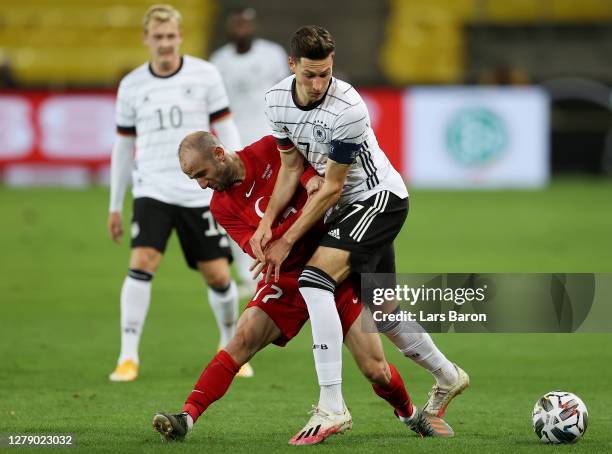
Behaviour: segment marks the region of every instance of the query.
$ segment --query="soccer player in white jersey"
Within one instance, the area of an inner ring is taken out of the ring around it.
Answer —
[[[229,42],[211,54],[210,61],[219,69],[226,87],[233,116],[243,144],[250,144],[271,133],[264,111],[265,107],[264,97],[267,90],[289,74],[287,62],[287,54],[281,46],[271,41],[255,37],[256,27],[256,11],[252,8],[239,8],[232,11],[228,17],[226,27]],[[249,271],[250,259],[232,239],[231,243],[237,271],[240,279],[239,292],[241,297],[252,297],[256,284]]]
[[[250,144],[271,133],[270,127],[265,116],[265,94],[268,89],[289,75],[287,60],[288,56],[282,46],[274,42],[256,37],[256,11],[252,8],[241,8],[231,12],[227,21],[227,34],[230,42],[213,52],[210,57],[210,61],[219,69],[226,87],[233,116],[243,143]]]
[[[148,9],[143,19],[144,43],[150,50],[151,61],[140,66],[124,77],[119,85],[116,110],[117,134],[111,161],[111,190],[108,226],[111,238],[117,242],[123,234],[121,214],[126,189],[132,176],[134,201],[131,228],[131,251],[128,274],[124,281],[120,296],[121,318],[121,350],[116,368],[109,378],[113,381],[131,381],[137,378],[139,365],[139,343],[151,297],[151,282],[160,262],[172,230],[176,229],[187,265],[201,273],[208,285],[208,298],[220,331],[220,348],[232,338],[235,331],[238,312],[237,288],[230,275],[229,264],[231,253],[225,231],[219,227],[209,210],[212,191],[204,192],[182,173],[177,157],[178,146],[185,135],[199,129],[214,130],[230,149],[241,149],[237,129],[231,117],[226,93],[219,71],[207,61],[178,53],[181,42],[180,13],[169,5],[154,5]],[[242,376],[252,376],[252,368],[248,366],[240,372]]]
[[[393,241],[401,229],[408,212],[408,195],[404,182],[378,145],[365,104],[352,85],[332,77],[335,43],[330,33],[320,26],[305,26],[296,31],[291,40],[289,63],[293,74],[269,90],[266,96],[266,112],[280,151],[282,163],[272,197],[251,243],[260,261],[268,263],[266,279],[273,273],[276,279],[282,264],[294,244],[318,220],[325,215],[327,232],[299,278],[300,291],[307,305],[312,328],[315,363],[320,386],[320,398],[312,418],[298,434],[320,426],[328,430],[332,427],[344,427],[351,418],[343,399],[341,389],[341,326],[334,302],[334,289],[352,272],[395,273]],[[436,347],[428,334],[419,329],[398,322],[379,327],[404,354],[432,372],[437,380],[424,411],[427,415],[443,415],[450,400],[468,386],[469,380],[467,374],[450,362]],[[304,208],[301,216],[279,240],[271,241],[270,225],[283,211],[298,185],[306,162],[325,178],[323,185]],[[400,418],[407,424],[411,418]]]

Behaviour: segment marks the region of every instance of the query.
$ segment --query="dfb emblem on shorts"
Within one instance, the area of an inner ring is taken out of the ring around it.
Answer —
[[[139,234],[140,232],[140,228],[138,222],[132,222],[131,227],[131,236],[132,238],[136,238]]]
[[[327,142],[326,141],[326,132],[325,128],[320,125],[316,124],[313,127],[313,136],[316,142],[323,143]]]

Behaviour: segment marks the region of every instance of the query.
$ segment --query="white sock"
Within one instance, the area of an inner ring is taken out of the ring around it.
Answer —
[[[456,384],[459,378],[457,371],[454,365],[447,360],[439,369],[432,371],[438,385],[440,385],[444,387],[448,387]]]
[[[228,288],[224,291],[219,291],[208,286],[208,300],[216,320],[220,334],[220,340],[219,345],[224,348],[235,334],[238,312],[238,293],[236,284],[232,279]]]
[[[410,416],[406,418],[402,417],[398,415],[398,418],[403,422],[408,423],[412,421],[417,415],[416,409],[412,403],[411,402],[411,407]]]
[[[318,380],[321,390],[319,405],[327,410],[339,413],[343,413],[343,403],[341,389],[342,375],[342,351],[343,333],[340,318],[334,300],[334,294],[330,291],[312,287],[301,286],[300,291],[307,305],[311,323],[313,342],[313,351]],[[338,385],[337,387],[322,389],[331,385]]]
[[[230,243],[235,266],[237,274],[241,283],[245,283],[254,286],[255,284],[251,276],[251,272],[249,271],[249,267],[252,261],[251,257],[250,257],[240,249],[240,247],[234,240],[230,239]]]
[[[454,366],[436,346],[431,337],[418,323],[414,322],[405,321],[400,323],[389,331],[384,333],[398,348],[403,354],[432,373],[437,381],[438,385],[447,386],[454,384],[458,379],[457,371]]]
[[[194,424],[193,422],[193,419],[189,413],[185,413],[187,425],[187,430],[189,433],[192,429]]]
[[[130,359],[139,364],[139,355],[138,350],[140,338],[150,303],[151,291],[151,281],[146,281],[137,279],[127,276],[124,281],[121,292],[120,302],[121,312],[121,350],[118,363]]]
[[[324,385],[320,386],[320,396],[319,405],[323,407],[326,410],[336,413],[342,413],[344,410],[344,406],[345,406],[342,394],[341,384],[336,384],[332,385]]]

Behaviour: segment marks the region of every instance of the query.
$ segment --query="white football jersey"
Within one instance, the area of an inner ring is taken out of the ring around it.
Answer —
[[[409,196],[401,175],[394,169],[384,152],[380,148],[370,124],[369,112],[362,98],[350,84],[333,77],[324,97],[319,101],[306,107],[299,106],[295,101],[295,76],[290,76],[273,87],[266,93],[266,113],[275,138],[289,148],[292,143],[320,175],[324,176],[328,157],[337,162],[350,165],[340,201],[327,215],[327,221],[348,205],[359,200],[364,200],[381,191],[387,190],[402,198]]]
[[[243,54],[237,53],[234,45],[230,43],[218,49],[211,55],[210,60],[219,70],[225,83],[233,116],[239,131],[242,143],[246,145],[254,142],[266,135],[270,135],[271,131],[264,113],[265,107],[264,97],[267,90],[289,74],[287,54],[281,46],[273,42],[262,39],[255,39],[249,51]]]
[[[221,76],[215,66],[203,60],[185,55],[178,70],[170,76],[161,77],[154,74],[147,62],[131,72],[121,80],[118,91],[116,110],[116,122],[119,133],[136,133],[135,167],[133,171],[133,198],[148,197],[167,203],[187,207],[209,206],[212,190],[202,190],[194,180],[190,180],[181,170],[178,158],[178,147],[182,139],[188,134],[198,130],[210,131],[210,119],[220,118],[229,112],[229,103]]]

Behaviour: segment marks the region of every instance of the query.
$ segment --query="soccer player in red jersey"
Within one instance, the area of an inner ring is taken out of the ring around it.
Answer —
[[[252,358],[254,354],[272,342],[282,347],[297,334],[308,318],[308,311],[299,291],[298,278],[305,264],[317,246],[324,231],[316,225],[293,249],[282,267],[279,280],[272,283],[259,282],[256,293],[239,320],[236,334],[223,350],[219,351],[203,372],[186,402],[181,414],[156,413],[152,424],[165,440],[182,440],[198,418],[214,402],[224,395],[241,366]],[[207,132],[197,132],[187,136],[180,145],[179,154],[182,169],[187,176],[198,181],[202,188],[211,187],[215,192],[211,204],[211,210],[215,218],[233,239],[250,255],[255,256],[248,241],[257,227],[272,193],[281,163],[274,138],[269,135],[237,153],[226,152],[215,136]],[[366,333],[359,322],[368,312],[363,311],[354,282],[349,279],[336,289],[336,304],[343,328],[344,342],[351,352],[361,371],[372,384],[374,391],[391,405],[399,419],[421,436],[453,436],[453,431],[442,418],[426,416],[412,404],[401,377],[394,366],[386,362],[378,333]],[[297,191],[283,214],[273,227],[273,237],[280,237],[299,216],[301,208],[308,202],[308,192],[315,192],[323,181],[313,170],[307,170],[301,180],[304,188]],[[315,444],[334,434],[344,432],[352,427],[352,419],[341,426],[331,424],[327,414],[320,414],[320,423],[309,430],[297,434],[289,442],[294,445]],[[315,416],[323,411],[315,407]]]

